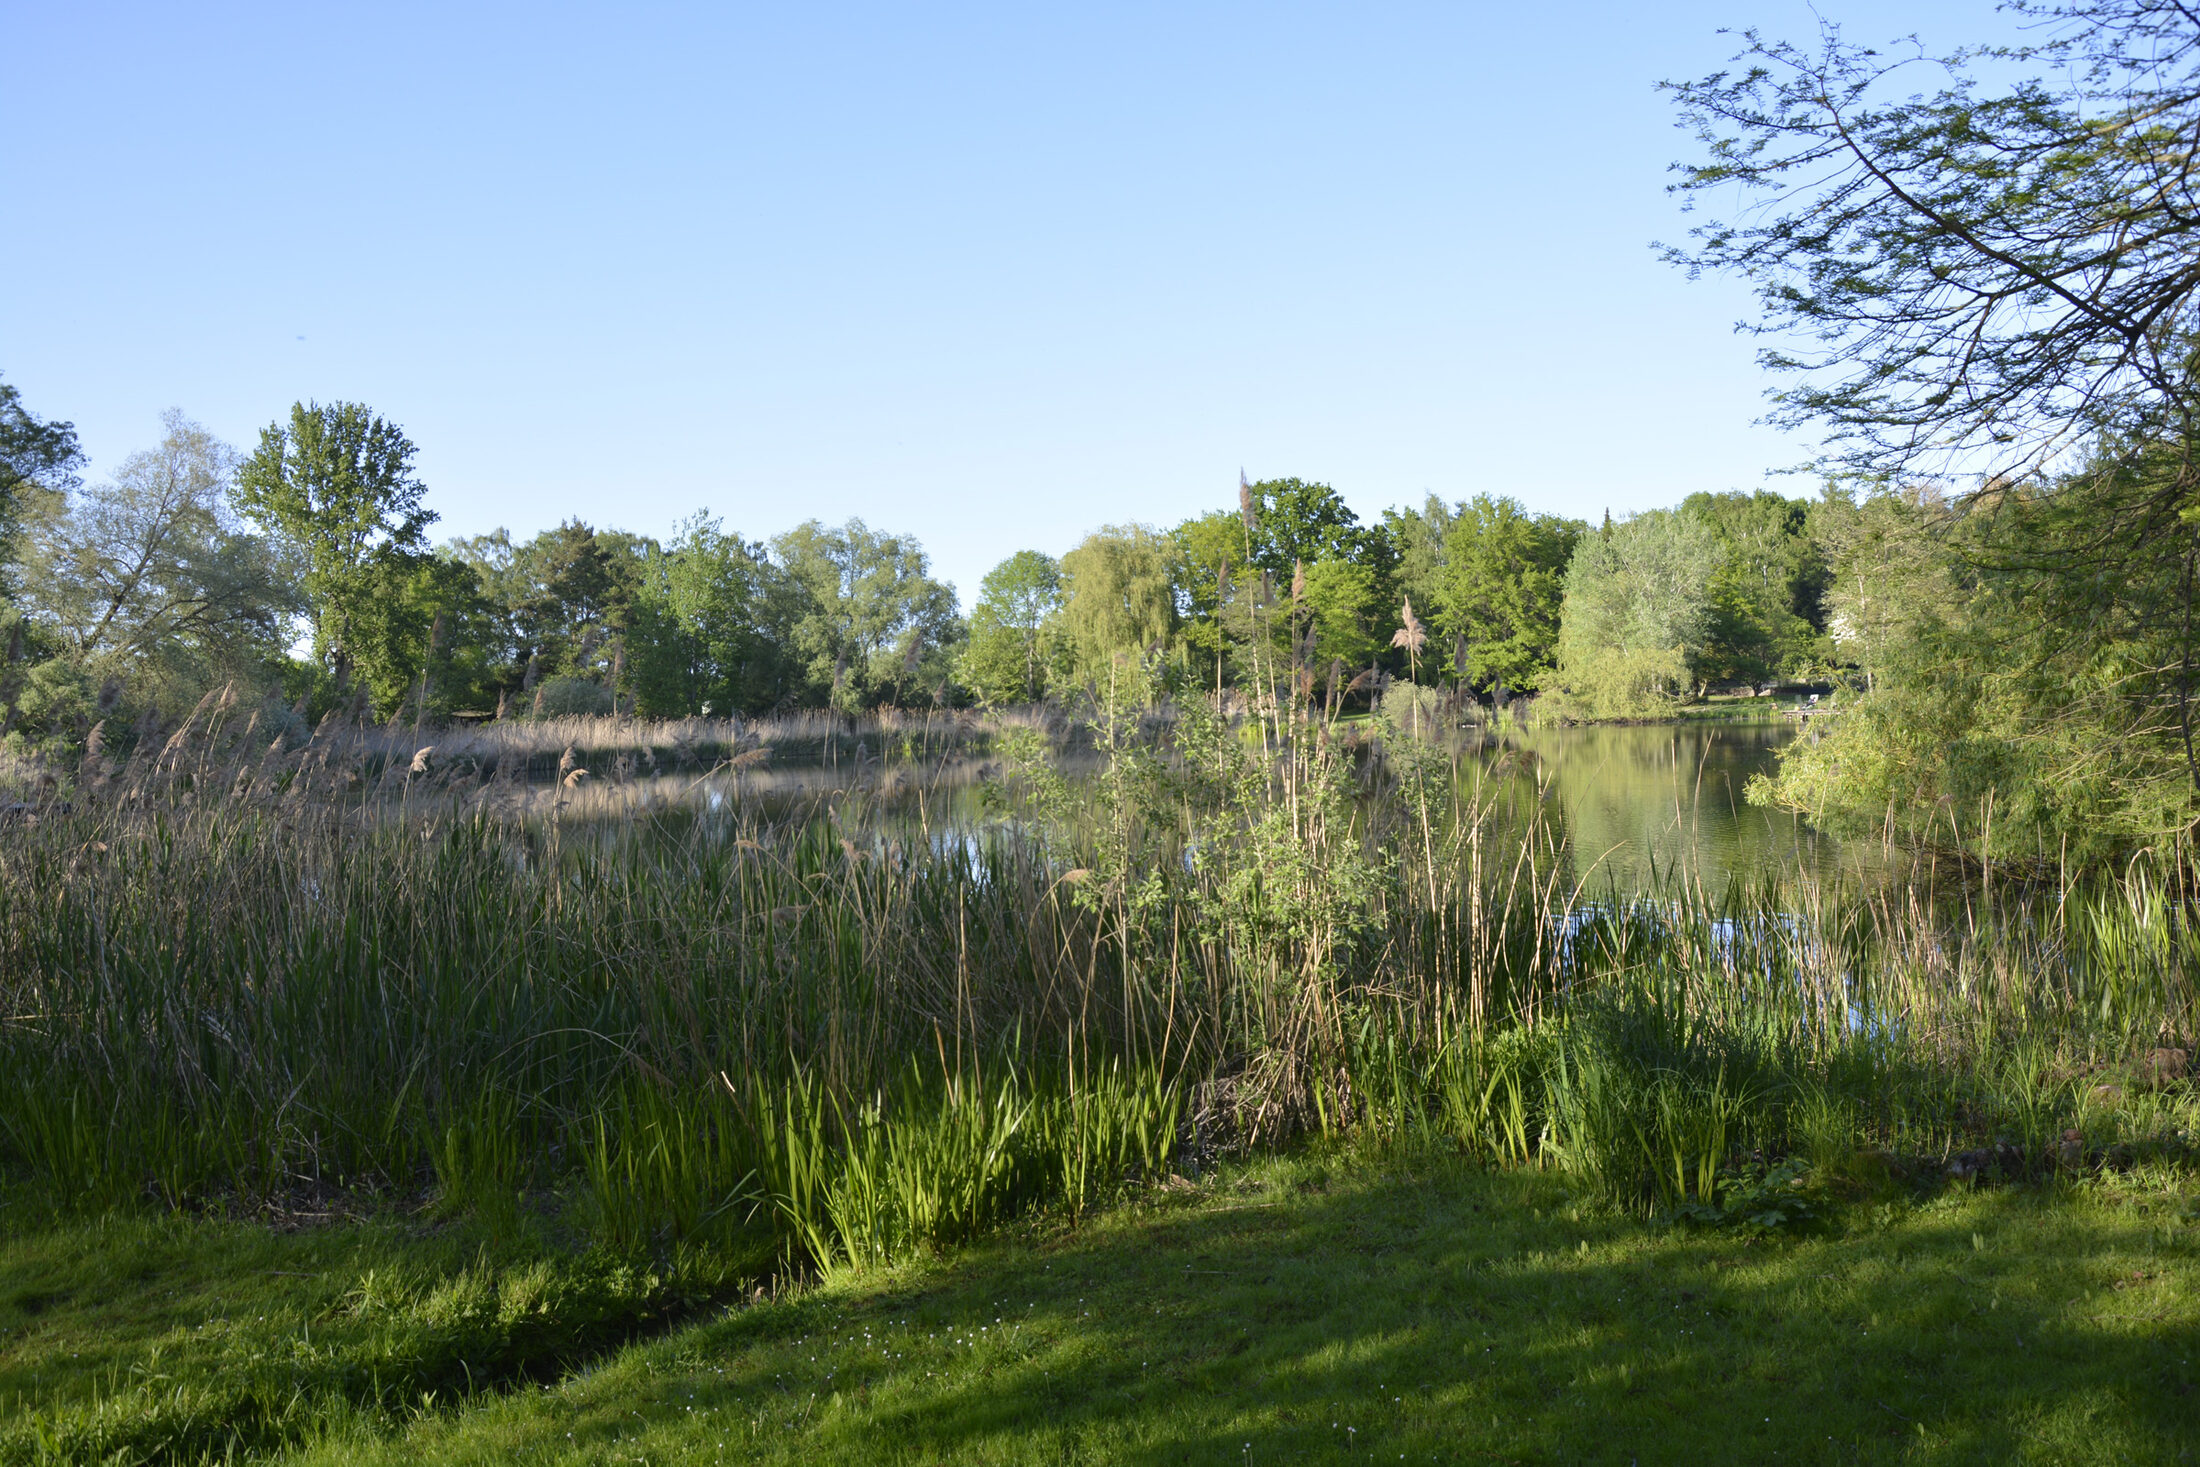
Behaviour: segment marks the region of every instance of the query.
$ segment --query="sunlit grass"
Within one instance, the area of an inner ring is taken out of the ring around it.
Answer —
[[[729,1309],[558,1380],[418,1414],[332,1416],[296,1450],[309,1461],[1218,1462],[1323,1460],[2137,1462],[2180,1460],[2200,1382],[2200,1235],[2189,1188],[2136,1179],[2060,1193],[1955,1188],[1915,1201],[1907,1191],[1856,1201],[1823,1233],[1777,1242],[1654,1227],[1595,1208],[1551,1173],[1479,1171],[1425,1156],[1379,1165],[1339,1152],[1260,1162],[1100,1214],[1078,1228],[1047,1216],[943,1259],[853,1272],[823,1287]],[[71,1334],[72,1305],[49,1309],[40,1348],[100,1338],[121,1370],[214,1301],[206,1294],[131,1340],[108,1319]],[[142,1272],[156,1295],[173,1267],[214,1274],[205,1257],[174,1249]],[[305,1285],[277,1277],[248,1281],[231,1313]],[[261,1339],[294,1342],[312,1310],[293,1306]],[[335,1264],[325,1240],[289,1244],[296,1259]],[[226,1263],[283,1267],[273,1248]],[[37,1256],[19,1243],[11,1269]]]

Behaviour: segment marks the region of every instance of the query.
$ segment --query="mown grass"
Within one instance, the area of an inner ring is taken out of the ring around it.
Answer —
[[[1662,1226],[1614,1213],[1553,1172],[1477,1168],[1451,1156],[1316,1148],[1137,1193],[1075,1225],[1062,1213],[1036,1214],[952,1255],[846,1271],[823,1285],[723,1307],[538,1381],[510,1372],[485,1389],[392,1395],[384,1404],[308,1391],[267,1446],[281,1459],[320,1462],[1292,1462],[1336,1460],[1698,1462],[2172,1462],[2190,1459],[2200,1390],[2200,1210],[2183,1175],[2139,1172],[2028,1188],[1852,1186],[1812,1230],[1786,1238]],[[175,1220],[61,1225],[0,1246],[0,1394],[48,1428],[99,1399],[117,1421],[161,1391],[215,1396],[236,1373],[390,1359],[392,1339],[436,1335],[425,1300],[487,1270],[540,1267],[540,1259],[485,1259],[479,1234],[370,1224],[285,1236],[228,1224]],[[415,1282],[398,1322],[359,1320],[363,1282],[393,1268]],[[20,1415],[0,1460],[41,1461]]]
[[[695,1257],[653,1265],[576,1248],[537,1229],[494,1229],[389,1216],[297,1231],[208,1218],[125,1216],[42,1222],[11,1209],[0,1232],[0,1462],[187,1462],[272,1453],[342,1428],[385,1431],[420,1413],[530,1380],[556,1379],[580,1362],[687,1316],[726,1285],[715,1264]]]

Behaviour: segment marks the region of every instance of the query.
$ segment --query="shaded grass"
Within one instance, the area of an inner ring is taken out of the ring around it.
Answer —
[[[582,1381],[418,1425],[390,1444],[332,1443],[309,1460],[1008,1462],[1499,1461],[2180,1461],[2199,1404],[2200,1238],[2187,1197],[2133,1183],[2055,1199],[2037,1193],[1953,1191],[1930,1201],[1864,1204],[1828,1235],[1780,1245],[1649,1228],[1578,1206],[1548,1174],[1475,1172],[1438,1160],[1359,1175],[1344,1159],[1303,1158],[1253,1165],[1210,1187],[1120,1210],[1081,1232],[1033,1228],[941,1263],[880,1272],[634,1349]]]
[[[553,1378],[599,1352],[680,1318],[729,1285],[705,1260],[690,1258],[653,1266],[555,1246],[539,1232],[424,1225],[396,1218],[285,1234],[256,1224],[181,1217],[104,1217],[62,1224],[28,1225],[18,1210],[0,1237],[0,1462],[190,1461],[273,1451],[342,1427],[380,1431],[466,1395],[519,1381]]]
[[[1074,1227],[1060,1214],[1038,1215],[941,1260],[846,1271],[827,1285],[724,1311],[538,1385],[514,1372],[501,1395],[454,1389],[368,1409],[337,1393],[305,1398],[272,1446],[314,1462],[572,1461],[1095,1462],[1400,1461],[2180,1461],[2200,1403],[2200,1214],[2190,1182],[2164,1172],[2043,1188],[1857,1195],[1817,1234],[1778,1242],[1651,1226],[1590,1204],[1548,1171],[1481,1171],[1446,1158],[1328,1150],[1234,1167],[1202,1184],[1155,1187]],[[362,1280],[398,1268],[417,1281],[403,1328],[451,1341],[423,1301],[482,1268],[541,1267],[541,1254],[484,1258],[481,1235],[378,1224],[283,1236],[240,1225],[168,1219],[30,1229],[0,1248],[0,1397],[16,1416],[0,1460],[98,1460],[74,1448],[40,1459],[20,1423],[24,1405],[54,1420],[101,1399],[119,1419],[163,1389],[208,1390],[250,1359],[314,1355],[357,1372],[402,1328],[355,1318]]]

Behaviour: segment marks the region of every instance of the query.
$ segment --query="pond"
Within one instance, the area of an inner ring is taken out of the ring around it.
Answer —
[[[1453,741],[1462,797],[1493,801],[1503,810],[1497,827],[1515,839],[1533,813],[1566,842],[1570,864],[1558,874],[1590,895],[1625,897],[1670,891],[1677,879],[1717,897],[1733,884],[1756,888],[1797,875],[1823,876],[1878,866],[1883,852],[1845,848],[1798,817],[1747,803],[1749,779],[1775,769],[1779,750],[1800,732],[1793,719],[1770,717],[1761,720],[1463,731]],[[982,791],[999,766],[977,758],[951,757],[923,764],[866,760],[772,764],[713,779],[705,799],[720,809],[727,800],[773,805],[859,788],[873,810],[893,809],[937,825],[969,824],[988,819]],[[1075,776],[1099,767],[1090,754],[1070,757],[1063,767]]]
[[[1482,738],[1466,745],[1487,768],[1513,767],[1544,785],[1543,808],[1569,840],[1574,880],[1591,892],[1635,895],[1668,888],[1677,877],[1717,895],[1732,882],[1754,887],[1798,873],[1819,876],[1878,865],[1881,851],[1846,848],[1795,815],[1750,804],[1745,793],[1752,776],[1774,772],[1780,750],[1800,733],[1796,720],[1770,717],[1761,721],[1701,722],[1533,729]]]

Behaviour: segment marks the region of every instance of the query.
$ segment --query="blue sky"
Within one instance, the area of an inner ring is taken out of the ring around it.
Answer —
[[[968,600],[987,567],[1024,546],[1058,553],[1103,522],[1172,522],[1232,502],[1237,472],[1328,480],[1367,518],[1389,504],[1491,491],[1583,518],[1668,504],[1695,490],[1754,486],[1813,447],[1755,425],[1765,384],[1734,324],[1749,302],[1735,282],[1689,282],[1648,247],[1685,233],[1665,167],[1689,150],[1654,82],[1716,70],[1734,50],[1720,26],[1807,35],[1814,12],[1789,0],[1612,4],[497,6],[42,5],[3,0],[11,79],[0,97],[12,208],[0,241],[0,368],[38,412],[75,421],[98,474],[158,437],[158,413],[176,405],[242,447],[299,398],[363,400],[405,426],[445,534],[540,529],[568,516],[659,535],[698,507],[759,538],[812,516],[916,533]],[[1854,38],[1961,42],[2009,33],[1988,3],[1826,4]]]

